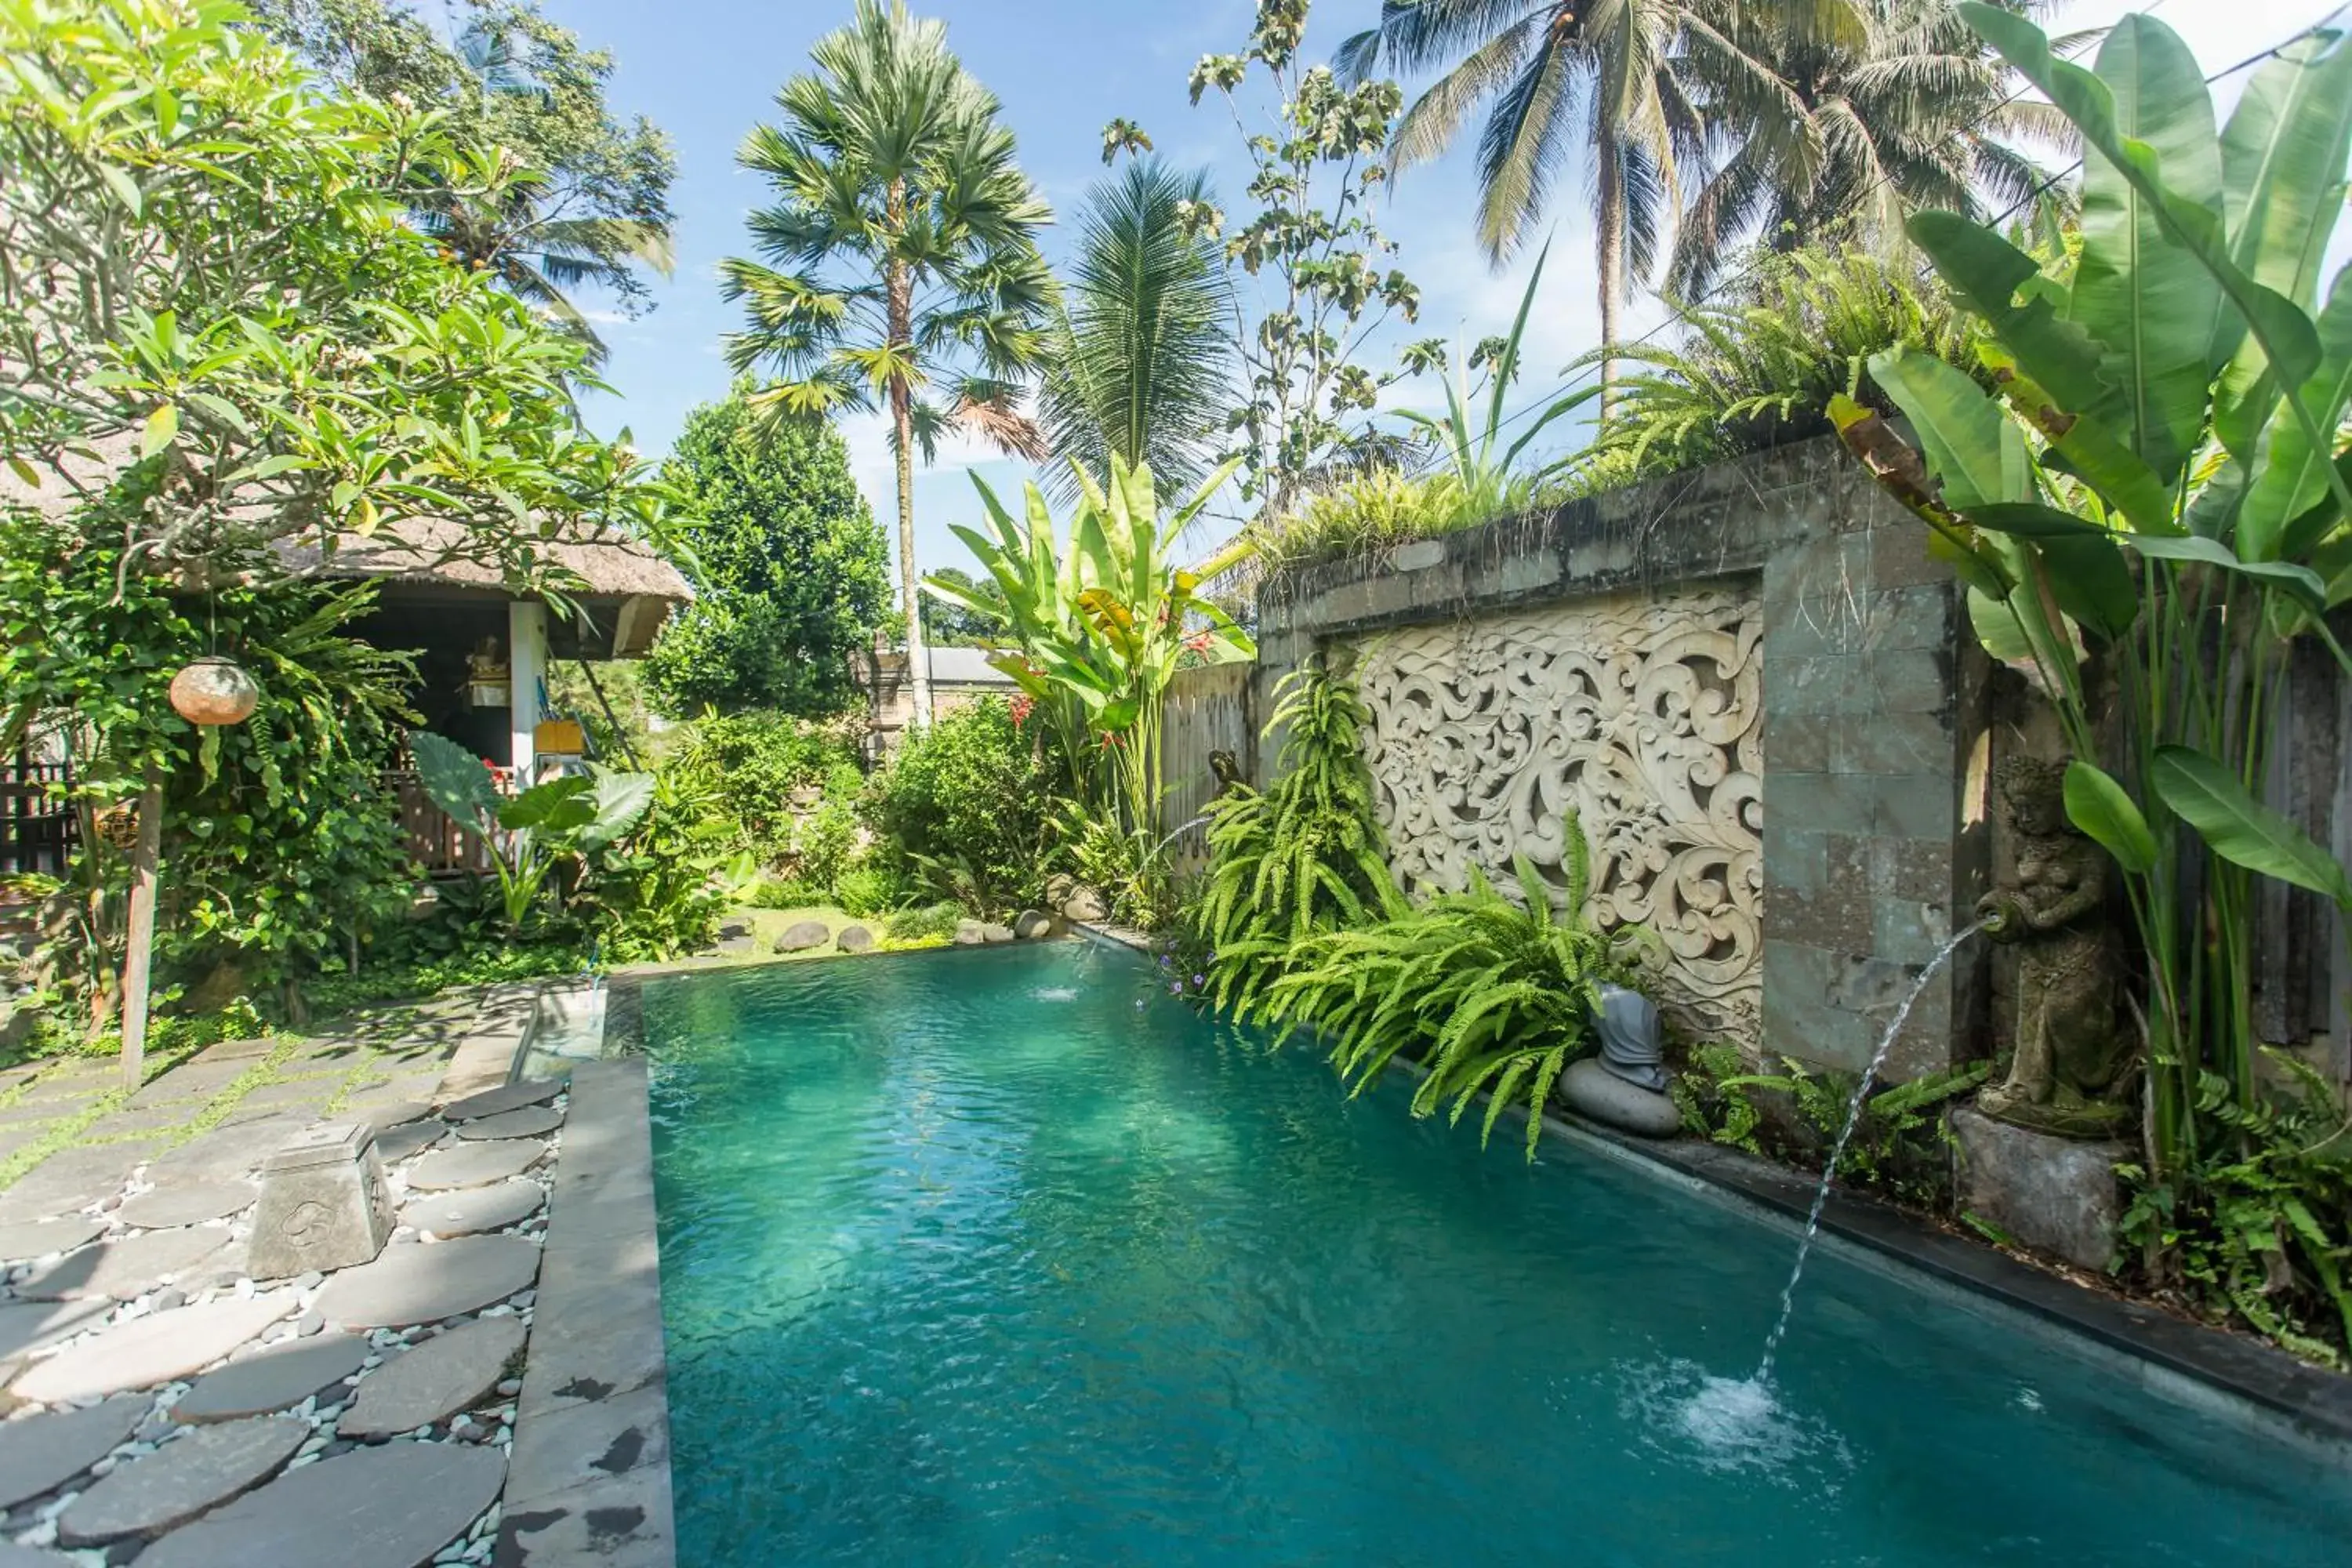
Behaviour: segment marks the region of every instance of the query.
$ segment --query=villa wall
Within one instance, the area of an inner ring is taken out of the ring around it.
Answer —
[[[1644,922],[1668,949],[1662,1002],[1686,1032],[1848,1068],[1862,1066],[1897,1002],[1986,886],[1986,675],[1946,570],[1927,556],[1924,531],[1831,443],[1789,447],[1513,521],[1296,574],[1264,595],[1250,719],[1262,722],[1275,681],[1317,647],[1353,665],[1373,721],[1368,746],[1397,873],[1412,888],[1460,888],[1474,865],[1504,881],[1522,854],[1559,889],[1571,808],[1591,848],[1591,913],[1603,923]],[[1984,955],[1973,946],[1929,985],[1896,1048],[1892,1071],[1906,1077],[1975,1053],[1990,984]],[[1207,752],[1187,715],[1202,707],[1183,682],[1168,722],[1170,778],[1181,783]],[[1267,739],[1249,776],[1260,783],[1276,751]]]

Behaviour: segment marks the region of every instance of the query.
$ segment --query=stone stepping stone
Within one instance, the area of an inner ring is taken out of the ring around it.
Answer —
[[[114,1303],[110,1300],[0,1305],[0,1362],[18,1360],[51,1343],[94,1325],[113,1309]]]
[[[405,1182],[412,1190],[432,1192],[486,1185],[520,1175],[548,1153],[547,1144],[535,1141],[499,1141],[444,1149],[424,1156],[406,1171]]]
[[[80,1562],[78,1558],[0,1540],[0,1568],[80,1568]]]
[[[103,1220],[75,1215],[65,1218],[0,1225],[0,1262],[13,1263],[40,1258],[78,1247],[100,1235],[107,1227]]]
[[[264,1159],[311,1122],[308,1116],[278,1113],[223,1125],[157,1157],[147,1170],[148,1179],[160,1183],[191,1180],[227,1180],[251,1174]]]
[[[397,1355],[362,1378],[356,1400],[337,1424],[338,1437],[359,1438],[388,1437],[439,1423],[481,1404],[493,1393],[511,1358],[522,1349],[527,1335],[523,1324],[512,1315],[480,1320],[448,1331]]]
[[[51,1405],[152,1386],[195,1373],[251,1340],[297,1308],[295,1293],[289,1290],[243,1299],[228,1298],[155,1313],[103,1331],[35,1364],[17,1375],[8,1390],[21,1399]]]
[[[541,1079],[511,1083],[470,1096],[445,1107],[442,1114],[449,1120],[463,1121],[485,1118],[547,1103],[564,1089],[563,1079]]]
[[[240,1068],[270,1055],[278,1043],[268,1037],[218,1042],[199,1053],[187,1066],[197,1067],[224,1062],[238,1063]]]
[[[359,1094],[348,1100],[339,1114],[344,1120],[366,1122],[380,1137],[388,1131],[425,1121],[432,1115],[430,1105],[419,1100]]]
[[[143,1140],[70,1148],[50,1155],[0,1194],[0,1220],[31,1220],[71,1214],[118,1194],[132,1171],[152,1154],[157,1143]]]
[[[163,1445],[152,1454],[121,1465],[96,1482],[58,1518],[58,1540],[68,1547],[93,1545],[131,1534],[151,1534],[180,1525],[252,1489],[281,1469],[312,1432],[309,1423],[299,1418],[267,1416],[206,1427]]]
[[[41,1300],[110,1297],[126,1301],[163,1284],[179,1281],[202,1269],[229,1245],[232,1233],[225,1226],[205,1226],[146,1232],[89,1247],[38,1267],[15,1289],[20,1300]]]
[[[51,1490],[89,1468],[129,1438],[150,1405],[145,1398],[113,1399],[83,1409],[47,1413],[0,1424],[0,1508],[9,1508]]]
[[[360,1370],[370,1350],[365,1340],[354,1335],[324,1335],[268,1349],[199,1377],[171,1412],[180,1422],[202,1424],[227,1421],[287,1410],[319,1394],[322,1404],[341,1403],[349,1392],[339,1385]]]
[[[537,1273],[541,1252],[536,1243],[520,1237],[490,1236],[467,1237],[429,1245],[409,1244],[390,1247],[373,1263],[341,1271],[329,1279],[312,1303],[323,1320],[352,1329],[394,1328],[437,1321],[490,1305],[530,1287]]]
[[[375,1142],[380,1162],[388,1166],[434,1147],[447,1136],[449,1129],[438,1121],[410,1122],[376,1134]]]
[[[484,1141],[538,1136],[554,1131],[563,1124],[563,1113],[550,1107],[531,1107],[461,1123],[457,1130],[458,1137],[465,1140]]]
[[[294,1564],[333,1564],[335,1568],[416,1568],[466,1531],[497,1497],[504,1482],[505,1460],[491,1446],[402,1442],[362,1448],[289,1472],[206,1517],[167,1534],[139,1555],[140,1568],[221,1568],[227,1564],[276,1568]]]
[[[493,1185],[411,1200],[399,1213],[399,1223],[439,1237],[460,1237],[503,1229],[537,1213],[546,1201],[546,1188],[528,1177],[515,1177]]]
[[[210,1181],[168,1183],[124,1202],[117,1215],[127,1226],[149,1229],[184,1226],[233,1215],[252,1205],[257,1196],[257,1188],[249,1183]]]
[[[141,1109],[184,1101],[208,1100],[247,1071],[251,1064],[249,1059],[213,1058],[208,1051],[204,1058],[183,1065],[143,1086],[128,1100],[129,1106]]]

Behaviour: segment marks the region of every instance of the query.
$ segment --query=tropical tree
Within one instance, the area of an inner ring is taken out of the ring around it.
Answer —
[[[911,19],[900,0],[858,0],[855,20],[815,44],[813,70],[792,78],[777,95],[781,123],[755,127],[738,155],[742,165],[768,178],[779,198],[750,217],[756,258],[730,258],[721,268],[728,296],[746,303],[748,326],[729,339],[728,354],[739,371],[770,370],[780,378],[751,399],[768,416],[817,418],[887,406],[897,468],[899,572],[917,722],[931,712],[914,546],[913,464],[918,450],[929,461],[942,433],[965,429],[1017,456],[1043,458],[1044,437],[1023,409],[1023,382],[1041,366],[1054,283],[1034,240],[1051,213],[1020,167],[996,98],[960,64],[940,22]]]
[[[644,272],[667,276],[673,265],[667,192],[677,172],[667,137],[643,116],[625,121],[612,113],[605,96],[614,61],[541,14],[536,0],[466,0],[467,14],[446,44],[417,15],[390,0],[254,0],[258,23],[340,88],[440,110],[479,150],[459,176],[420,192],[415,219],[461,265],[488,272],[518,297],[562,322],[589,346],[591,363],[601,363],[606,349],[575,293],[593,286],[631,318],[653,308]]]
[[[1477,237],[1498,266],[1543,224],[1560,168],[1579,150],[1590,158],[1602,346],[1620,341],[1620,313],[1633,284],[1650,276],[1678,205],[1680,164],[1705,153],[1706,122],[1685,86],[1675,58],[1677,42],[1695,31],[1706,51],[1737,54],[1680,0],[1628,0],[1597,5],[1547,0],[1385,0],[1379,26],[1350,37],[1338,53],[1342,78],[1362,81],[1381,67],[1407,72],[1444,69],[1399,119],[1388,152],[1396,173],[1433,161],[1451,147],[1472,112],[1487,105],[1477,148]],[[1612,380],[1613,362],[1603,360],[1602,384]]]
[[[646,660],[646,678],[658,706],[672,717],[688,717],[709,707],[728,712],[761,709],[818,718],[839,711],[852,698],[848,658],[871,637],[889,599],[887,543],[849,470],[846,445],[832,427],[797,423],[762,433],[740,385],[727,399],[693,409],[660,474],[672,494],[685,563],[698,596],[666,626]]]
[[[1091,190],[1079,216],[1077,246],[1053,326],[1041,412],[1052,452],[1051,489],[1065,502],[1078,495],[1077,471],[1107,471],[1111,459],[1146,468],[1175,489],[1198,483],[1223,437],[1223,418],[1230,401],[1235,358],[1229,325],[1232,298],[1218,244],[1190,222],[1191,213],[1213,203],[1205,174],[1180,174],[1154,159],[1134,161]]]
[[[1677,66],[1707,122],[1718,164],[1695,192],[1677,233],[1668,281],[1688,298],[1708,293],[1723,259],[1747,236],[1784,249],[1836,238],[1900,251],[1906,215],[1927,206],[1975,217],[2018,209],[2038,197],[2062,201],[2047,171],[2019,145],[2071,145],[2074,133],[2053,106],[2016,96],[2006,67],[1964,21],[1958,0],[1855,0],[1827,26],[1812,6],[1777,5],[1712,7],[1713,26],[1693,20],[1685,36],[1722,40],[1706,48],[1690,47]],[[2019,15],[2036,7],[2032,0],[2002,0],[2000,8]]]

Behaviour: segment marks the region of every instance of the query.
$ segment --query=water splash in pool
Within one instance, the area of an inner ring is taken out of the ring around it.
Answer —
[[[1045,986],[1033,989],[1029,994],[1032,999],[1036,1001],[1059,1003],[1076,1001],[1079,994],[1077,988],[1073,986]]]
[[[1708,1374],[1694,1362],[1676,1360],[1633,1369],[1621,1404],[1622,1414],[1646,1434],[1646,1445],[1669,1458],[1708,1473],[1752,1475],[1783,1486],[1815,1488],[1833,1493],[1853,1467],[1853,1458],[1843,1437],[1825,1422],[1790,1409],[1760,1378],[1734,1379]]]
[[[1836,1170],[1853,1137],[1874,1080],[1914,1008],[1933,978],[1967,940],[1986,927],[1990,921],[1979,921],[1951,936],[1927,963],[1895,1012],[1857,1083],[1848,1106],[1845,1120],[1826,1160],[1790,1274],[1782,1292],[1778,1319],[1765,1343],[1759,1367],[1752,1382],[1759,1385],[1769,1384],[1778,1352],[1790,1322],[1796,1293],[1818,1231]]]

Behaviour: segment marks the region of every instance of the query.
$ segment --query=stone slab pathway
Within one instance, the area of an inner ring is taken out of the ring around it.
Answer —
[[[534,1106],[463,1122],[457,1130],[460,1140],[486,1141],[543,1136],[559,1129],[564,1121],[562,1112],[547,1107]]]
[[[296,1309],[293,1292],[278,1292],[247,1299],[230,1298],[149,1314],[99,1331],[28,1367],[8,1388],[18,1398],[48,1405],[133,1390],[147,1389],[193,1373],[225,1357]]]
[[[280,1415],[214,1426],[159,1447],[155,1453],[118,1467],[80,1496],[58,1518],[58,1540],[68,1546],[94,1545],[129,1535],[155,1533],[184,1523],[248,1491],[279,1471],[312,1434],[308,1422]]]
[[[516,1177],[490,1185],[415,1198],[399,1212],[399,1224],[437,1237],[447,1238],[507,1228],[532,1215],[546,1205],[546,1189],[529,1177]]]
[[[547,1145],[533,1140],[467,1144],[436,1151],[419,1159],[408,1171],[408,1185],[415,1190],[432,1192],[486,1185],[517,1176],[538,1163],[547,1153]]]
[[[205,1221],[227,1218],[252,1205],[258,1196],[258,1187],[247,1182],[194,1181],[155,1187],[123,1203],[116,1215],[124,1225],[144,1228],[164,1228],[194,1225]]]
[[[352,1328],[396,1327],[435,1322],[499,1302],[531,1286],[541,1262],[538,1243],[518,1236],[467,1237],[442,1243],[395,1245],[372,1263],[338,1272],[320,1292],[315,1307],[327,1321]]]
[[[16,1298],[28,1301],[109,1297],[128,1301],[163,1283],[173,1283],[208,1270],[210,1264],[232,1244],[232,1233],[226,1226],[207,1225],[134,1233],[122,1238],[100,1242],[39,1266],[13,1287]]]
[[[449,1119],[461,1121],[487,1118],[547,1103],[562,1092],[564,1086],[560,1079],[541,1079],[508,1085],[470,1096],[445,1107],[443,1114]]]
[[[211,1423],[284,1411],[317,1395],[322,1404],[341,1402],[327,1394],[361,1371],[371,1351],[367,1341],[355,1335],[321,1335],[277,1345],[200,1376],[172,1409],[173,1417],[183,1423]]]
[[[102,1233],[106,1227],[105,1220],[87,1215],[70,1215],[63,1218],[0,1225],[0,1262],[10,1263],[38,1259],[81,1246]]]
[[[348,1438],[388,1437],[438,1424],[485,1403],[507,1373],[508,1363],[526,1344],[525,1327],[512,1315],[481,1320],[441,1334],[394,1357],[362,1381],[359,1396],[339,1424],[339,1434]]]
[[[299,1564],[331,1564],[335,1568],[415,1568],[484,1514],[504,1484],[505,1460],[496,1449],[459,1444],[398,1442],[354,1451],[289,1473],[222,1509],[164,1537],[139,1557],[141,1568],[292,1568]]]
[[[0,1509],[46,1492],[98,1461],[129,1436],[146,1413],[146,1401],[121,1398],[75,1410],[40,1414],[0,1424]]]

